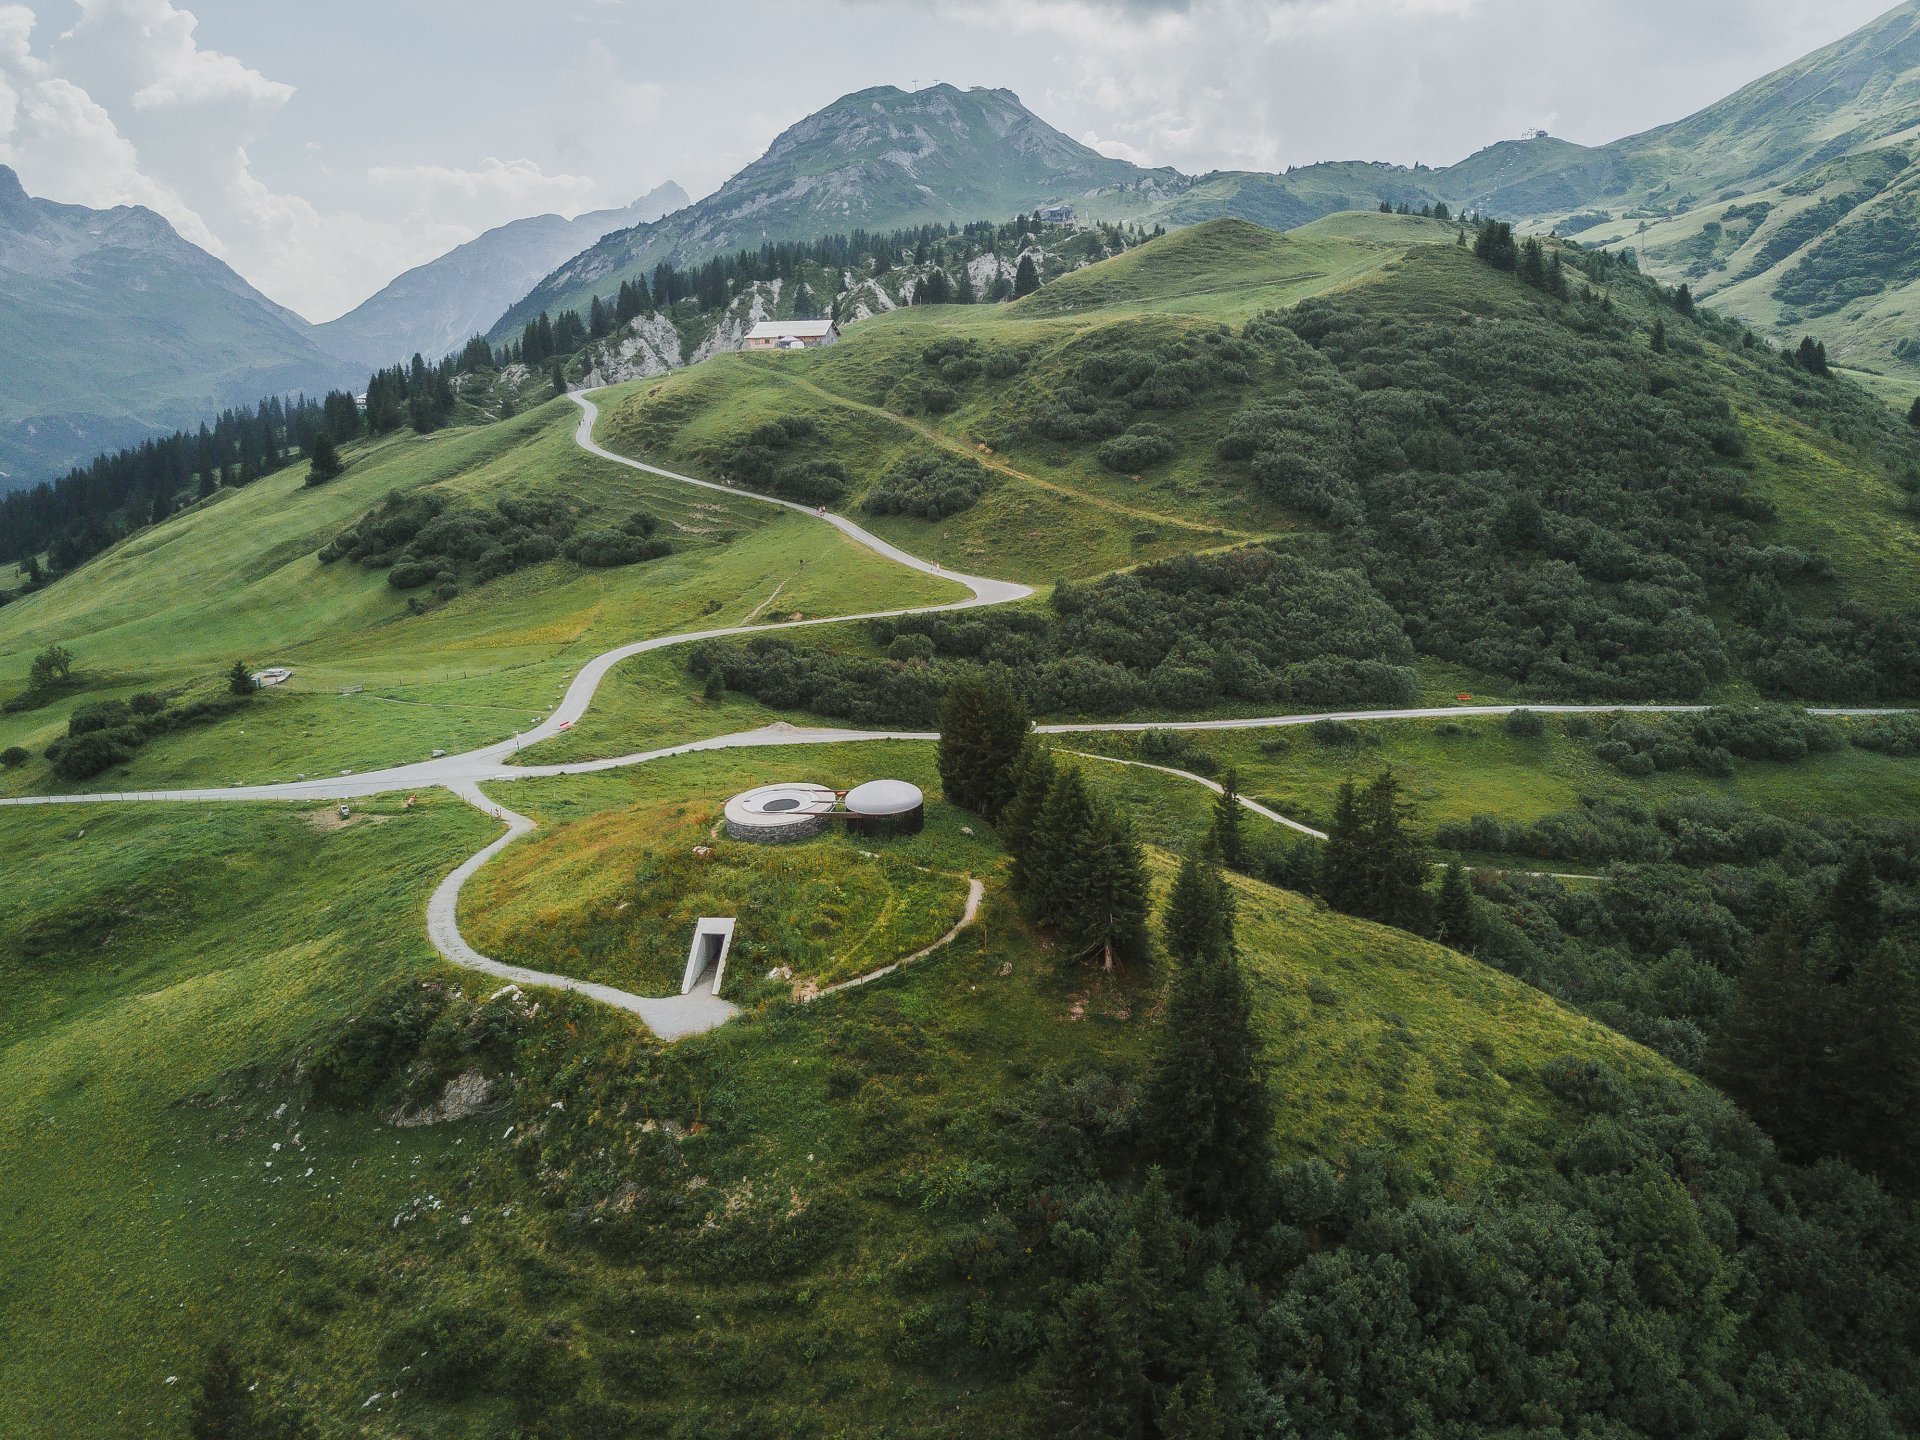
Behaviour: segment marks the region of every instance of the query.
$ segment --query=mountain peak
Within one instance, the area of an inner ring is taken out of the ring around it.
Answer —
[[[0,221],[12,226],[17,226],[32,216],[31,200],[21,183],[16,172],[8,166],[0,164]]]

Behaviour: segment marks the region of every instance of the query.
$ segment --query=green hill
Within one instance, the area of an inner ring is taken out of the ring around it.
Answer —
[[[0,888],[0,1126],[10,1265],[0,1277],[0,1435],[178,1435],[222,1345],[266,1434],[476,1437],[1145,1434],[1105,1410],[1122,1394],[1164,1434],[1193,1414],[1198,1433],[1390,1434],[1903,1434],[1919,1422],[1913,1206],[1840,1161],[1793,1166],[1721,1095],[1688,1073],[1728,1015],[1770,913],[1830,914],[1842,856],[1868,852],[1896,928],[1913,904],[1913,726],[1896,719],[1825,729],[1780,711],[1518,731],[1486,721],[1048,740],[1189,770],[1234,764],[1283,813],[1325,819],[1341,779],[1402,766],[1428,836],[1514,869],[1611,870],[1594,883],[1486,873],[1469,902],[1481,959],[1308,899],[1314,854],[1259,826],[1231,899],[1273,1122],[1272,1225],[1201,1232],[1162,1205],[1142,1137],[1176,962],[1082,969],[1022,919],[994,828],[945,801],[932,746],[904,741],[694,751],[629,769],[501,783],[490,794],[539,822],[460,893],[461,928],[498,956],[577,978],[668,989],[693,916],[741,918],[733,1023],[672,1046],[582,995],[510,988],[438,960],[421,918],[431,888],[500,829],[442,792],[335,806],[93,804],[0,810],[10,884]],[[1895,696],[1912,683],[1916,441],[1852,383],[1791,365],[1609,258],[1553,247],[1503,269],[1436,222],[1361,212],[1279,235],[1233,220],[1190,227],[1061,278],[1015,305],[921,305],[849,323],[843,343],[807,354],[729,355],[604,394],[603,445],[847,512],[919,555],[1051,587],[1036,603],[663,651],[623,665],[554,755],[603,757],[815,714],[922,726],[952,675],[986,666],[1052,714],[1248,714],[1472,694]],[[954,587],[846,544],[813,517],[631,471],[574,447],[575,408],[558,399],[507,420],[347,446],[345,473],[316,487],[287,472],[217,493],[0,610],[0,694],[25,693],[33,655],[65,641],[74,671],[0,713],[9,792],[284,780],[501,739],[541,716],[585,658],[636,637],[952,599]],[[880,774],[924,787],[926,830],[884,845],[841,836],[757,851],[715,833],[725,796],[777,779],[848,785]],[[1156,895],[1211,822],[1211,796],[1186,778],[1087,759],[1087,783],[1146,839]],[[179,720],[90,780],[57,776],[45,754],[88,705]],[[805,1003],[799,996],[922,949],[955,922],[968,878],[985,904],[948,946],[877,982]],[[292,666],[289,684],[207,710],[234,659]]]
[[[10,1397],[0,1432],[82,1435],[176,1434],[210,1345],[232,1340],[255,1377],[321,1424],[477,1436],[510,1424],[574,1435],[617,1415],[627,1433],[654,1433],[684,1414],[786,1427],[829,1412],[847,1433],[884,1433],[901,1394],[917,1392],[940,1428],[1010,1422],[1018,1403],[999,1357],[918,1343],[916,1327],[979,1294],[1030,1305],[1031,1285],[951,1272],[939,1258],[967,1227],[987,1222],[1018,1144],[993,1117],[1036,1106],[1081,1066],[1137,1068],[1149,1028],[1143,995],[1076,993],[993,895],[985,928],[909,978],[800,1011],[785,1007],[664,1054],[607,1011],[545,994],[524,1014],[431,959],[418,925],[419,894],[489,827],[467,808],[431,802],[413,813],[378,805],[342,829],[288,809],[77,811],[55,826],[16,810],[0,818],[12,860],[0,947],[13,980],[0,1064],[0,1116],[14,1138],[0,1201],[17,1221],[1,1308],[14,1339],[0,1365]],[[1542,1068],[1578,1056],[1666,1086],[1664,1068],[1596,1026],[1454,954],[1251,888],[1241,897],[1260,1012],[1271,1038],[1285,1156],[1338,1158],[1377,1138],[1465,1194],[1486,1190],[1493,1169],[1545,1153],[1572,1113]],[[815,763],[811,755],[687,761],[621,779],[541,784],[527,800],[560,823],[550,844],[591,854],[630,806],[678,803],[706,816],[719,793]],[[476,1114],[400,1127],[392,1119],[468,1071],[493,1078]],[[339,1034],[392,1034],[366,1053],[365,1088],[317,1089],[315,1060]],[[410,1056],[401,1009],[416,981],[443,1012],[430,1048]],[[688,1197],[675,1216],[620,1189],[623,1173]],[[835,756],[848,775],[880,762],[925,777],[930,755]],[[974,843],[967,863],[993,868],[992,847]],[[561,924],[595,903],[557,900]]]
[[[1231,220],[1186,229],[1064,278],[1010,308],[932,307],[861,321],[841,345],[811,355],[727,358],[609,402],[605,430],[622,447],[715,474],[760,461],[745,437],[784,416],[807,426],[806,455],[834,457],[879,532],[949,563],[1039,580],[1090,579],[1180,553],[1265,545],[1305,569],[1292,603],[1335,594],[1355,572],[1398,621],[1356,651],[1351,681],[1283,677],[1330,640],[1164,628],[1131,644],[1105,629],[1138,604],[1116,579],[1087,587],[1096,620],[1067,618],[1040,650],[1010,616],[922,626],[936,667],[1004,654],[1016,668],[1084,660],[1115,668],[1031,685],[1034,704],[1061,717],[1402,704],[1409,691],[1591,701],[1786,698],[1831,703],[1908,700],[1920,685],[1906,646],[1920,547],[1911,495],[1920,482],[1920,440],[1861,389],[1788,363],[1724,320],[1683,313],[1663,290],[1607,257],[1557,250],[1562,297],[1478,259],[1438,222],[1362,213],[1279,235]],[[796,647],[777,641],[780,695],[860,723],[928,723],[928,690],[890,676],[876,652],[845,636],[818,636]],[[1171,594],[1229,580],[1161,566],[1144,572]],[[1404,647],[1419,657],[1412,681],[1364,668]],[[964,488],[897,498],[933,472]],[[593,744],[593,717],[567,747]],[[840,658],[808,659],[820,643]]]
[[[231,490],[123,543],[59,583],[0,608],[0,693],[25,693],[32,656],[58,642],[74,651],[75,677],[57,693],[0,713],[0,750],[19,743],[35,752],[34,762],[0,772],[0,793],[36,792],[67,785],[39,756],[81,704],[158,692],[179,708],[221,693],[232,662],[293,667],[289,683],[258,694],[244,716],[176,730],[142,747],[132,761],[89,782],[92,788],[274,781],[401,761],[497,741],[536,723],[585,659],[626,639],[741,619],[778,597],[783,612],[832,613],[871,608],[884,597],[945,598],[955,587],[899,572],[849,541],[822,541],[804,518],[658,481],[584,455],[570,440],[579,411],[559,399],[508,421],[426,437],[398,435],[350,449],[347,472],[326,486],[304,487],[301,467]],[[639,508],[659,517],[676,553],[641,565],[599,570],[559,558],[478,584],[450,598],[393,587],[386,570],[318,559],[322,547],[391,494],[429,492],[461,507],[485,510],[503,500],[562,497],[583,524],[615,522]]]

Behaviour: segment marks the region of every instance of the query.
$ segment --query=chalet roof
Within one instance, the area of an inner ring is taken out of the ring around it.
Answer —
[[[771,340],[785,338],[822,338],[835,328],[832,319],[806,320],[763,320],[755,325],[746,338],[750,340]]]

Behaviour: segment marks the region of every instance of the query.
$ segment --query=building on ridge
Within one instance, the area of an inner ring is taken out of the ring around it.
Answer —
[[[741,350],[794,350],[822,348],[837,343],[841,337],[836,323],[830,319],[762,320],[750,330],[741,343]]]

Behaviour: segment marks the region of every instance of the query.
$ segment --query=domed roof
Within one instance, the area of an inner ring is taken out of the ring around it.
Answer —
[[[876,779],[857,786],[848,792],[844,798],[845,809],[852,814],[879,816],[905,814],[924,804],[924,793],[915,785],[898,779]]]

